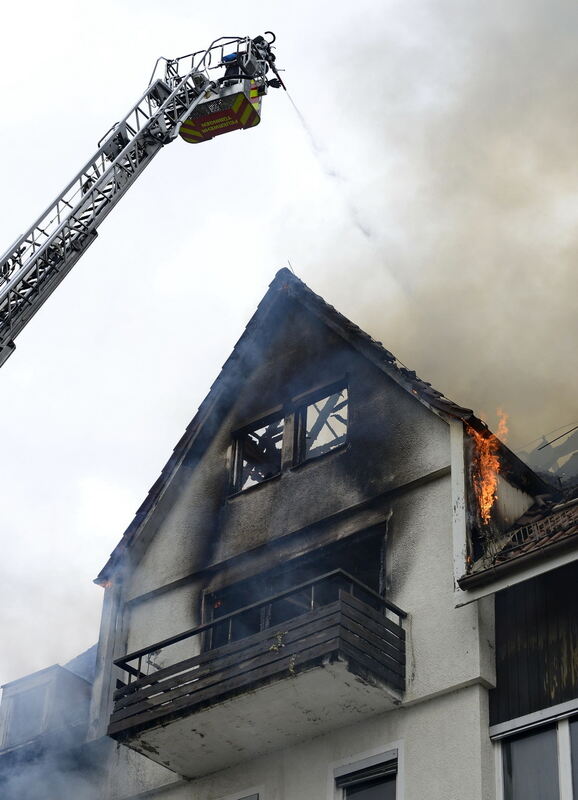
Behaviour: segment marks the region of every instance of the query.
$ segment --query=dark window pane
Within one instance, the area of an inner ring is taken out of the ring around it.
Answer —
[[[214,626],[210,631],[206,641],[205,649],[213,649],[221,647],[227,644],[229,640],[229,631],[228,622],[224,622]]]
[[[396,778],[394,774],[385,778],[379,778],[363,783],[359,785],[350,787],[345,790],[345,796],[348,800],[351,798],[355,800],[395,800],[396,790]]]
[[[235,490],[240,491],[246,489],[280,473],[281,469],[281,457],[284,422],[283,417],[266,424],[261,424],[258,428],[244,432],[237,437],[237,472]]]
[[[347,581],[344,576],[338,575],[334,575],[315,585],[313,595],[313,601],[315,607],[327,605],[336,602],[339,598],[339,590],[343,589],[346,591],[350,591],[351,582]]]
[[[348,420],[348,392],[345,387],[343,390],[321,399],[307,406],[304,412],[304,445],[303,458],[308,459],[317,457],[333,450],[345,443],[347,434]]]
[[[259,607],[242,613],[231,619],[231,641],[236,641],[259,632],[261,629],[261,619],[262,611]]]
[[[270,608],[270,617],[268,627],[276,626],[276,625],[307,613],[311,610],[311,589],[304,589],[288,595],[272,602]]]
[[[267,594],[264,590],[258,577],[250,580],[228,587],[215,593],[210,600],[212,611],[207,616],[215,620],[222,616],[227,615],[258,602]],[[258,632],[262,629],[262,616],[263,612],[261,608],[252,608],[215,625],[212,629],[212,635],[208,638],[207,647],[214,648],[220,647],[231,641],[235,641]]]
[[[204,620],[209,622],[275,596],[287,590],[338,570],[344,570],[379,593],[384,566],[382,549],[383,545],[383,530],[381,526],[376,527],[315,550],[301,557],[289,560],[278,567],[222,589],[207,597]],[[326,578],[312,587],[308,586],[286,596],[234,617],[231,623],[227,620],[216,624],[204,638],[204,649],[221,647],[229,642],[285,622],[311,610],[337,601],[340,589],[350,593],[352,589],[352,581],[340,573]],[[380,600],[354,583],[354,595],[380,612],[384,609]]]
[[[578,799],[578,717],[576,717],[570,721],[571,752],[572,764],[573,787],[574,793],[574,797]]]
[[[559,800],[558,774],[557,734],[555,728],[548,728],[514,739],[508,740],[503,744],[505,795],[505,800]]]

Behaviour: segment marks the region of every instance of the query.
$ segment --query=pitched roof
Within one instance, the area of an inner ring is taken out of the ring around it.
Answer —
[[[96,672],[96,662],[98,642],[63,665],[67,669],[90,683],[94,683]]]
[[[153,486],[103,569],[95,580],[97,584],[106,585],[123,553],[129,548],[155,507],[202,430],[209,416],[213,419],[224,413],[223,399],[232,382],[226,379],[237,370],[252,338],[258,335],[272,308],[280,297],[295,299],[385,373],[430,409],[460,420],[481,433],[490,433],[488,426],[469,409],[456,404],[410,370],[381,344],[330,305],[290,271],[284,268],[279,270],[209,391]],[[525,481],[535,485],[537,491],[544,490],[545,484],[507,448],[500,443],[500,451],[505,460]]]

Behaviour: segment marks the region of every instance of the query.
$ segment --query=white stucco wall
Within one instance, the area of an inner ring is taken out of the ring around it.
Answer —
[[[398,800],[495,800],[494,764],[492,746],[487,736],[487,694],[480,686],[471,686],[407,708],[402,708],[283,750],[278,751],[204,778],[153,791],[149,796],[172,800],[232,800],[259,790],[259,800],[335,800],[334,768],[398,747],[399,755]],[[179,779],[155,765],[147,771],[144,758],[119,751],[120,760],[116,762],[114,771],[118,777],[111,798],[127,798],[130,783],[141,792],[149,790],[155,785],[164,786]]]
[[[448,473],[386,497],[371,514],[387,528],[386,567],[389,599],[407,611],[407,686],[402,707],[292,747],[260,757],[196,781],[155,792],[160,797],[197,800],[236,800],[261,787],[260,800],[333,800],[332,765],[401,742],[400,796],[409,800],[494,800],[493,763],[487,729],[487,688],[493,684],[493,600],[455,608],[453,511],[452,476]],[[360,362],[350,371],[352,412],[372,420],[379,443],[365,442],[355,474],[337,470],[329,460],[297,470],[222,508],[216,501],[215,485],[226,479],[226,454],[235,425],[258,409],[261,396],[265,396],[269,370],[280,368],[273,359],[267,369],[260,368],[258,386],[244,386],[240,410],[233,409],[194,472],[185,469],[161,502],[143,539],[148,544],[136,560],[119,605],[120,622],[102,635],[116,640],[110,648],[118,656],[193,627],[200,622],[200,596],[213,578],[200,572],[207,566],[293,533],[298,523],[298,505],[307,506],[304,524],[311,526],[326,514],[351,508],[362,500],[450,467],[450,425],[372,367]],[[178,778],[152,761],[119,746],[111,766],[109,798],[135,797]],[[331,503],[323,496],[323,506],[303,494],[308,483],[320,487],[323,462],[328,471]],[[362,530],[368,521],[368,511],[350,512],[347,532]],[[200,576],[149,596],[150,592],[196,573]],[[353,407],[356,391],[360,403]]]
[[[455,609],[453,594],[451,507],[451,476],[446,476],[395,499],[389,506],[387,568],[390,598],[410,614],[405,624],[408,637],[408,674],[403,707],[280,752],[269,754],[208,777],[153,793],[164,798],[206,800],[225,798],[239,790],[239,799],[252,787],[262,787],[262,800],[284,800],[329,797],[331,764],[402,741],[404,757],[399,785],[404,787],[402,798],[454,799],[494,798],[493,762],[488,734],[487,689],[494,681],[493,644],[493,598]],[[186,585],[132,606],[129,629],[129,649],[182,630],[193,621],[193,606],[199,590],[193,585]],[[131,797],[173,782],[179,777],[121,745],[111,768],[111,798]]]
[[[452,563],[453,554],[452,531],[451,477],[447,477],[415,489],[394,502],[388,528],[388,572],[390,583],[389,598],[410,614],[406,622],[408,649],[408,679],[405,702],[409,703],[477,680],[489,687],[495,683],[493,659],[493,599],[488,599],[485,604],[474,604],[455,609]]]

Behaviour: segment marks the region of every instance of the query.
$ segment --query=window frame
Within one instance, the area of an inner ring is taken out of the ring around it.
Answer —
[[[503,744],[526,734],[536,733],[547,728],[556,728],[558,786],[560,800],[578,800],[578,786],[573,787],[572,756],[571,750],[570,727],[571,722],[578,721],[578,715],[576,711],[576,701],[565,704],[528,715],[519,719],[493,726],[494,735],[490,732],[495,748],[496,776],[496,800],[506,800],[506,773],[504,767],[505,749]],[[553,713],[546,717],[547,712],[554,712],[556,708],[562,709],[562,705],[566,707],[563,712],[557,715]]]
[[[253,788],[246,790],[241,794],[238,792],[219,798],[219,800],[263,800],[263,790],[262,786],[257,788]],[[249,794],[245,794],[248,790]]]
[[[362,773],[366,772],[368,781],[373,779],[369,773],[380,768],[384,769],[383,775],[395,775],[395,794],[396,800],[400,800],[404,797],[403,774],[403,741],[390,744],[386,750],[374,751],[364,754],[360,754],[353,760],[334,763],[330,768],[330,773],[333,789],[332,797],[336,800],[347,800],[346,790],[356,784],[346,785],[345,781],[350,777],[358,776],[358,780],[362,778]]]
[[[233,446],[230,476],[229,497],[244,493],[280,477],[283,471],[283,457],[285,438],[287,426],[287,416],[284,409],[280,409],[264,416],[236,430],[233,435]],[[243,446],[242,437],[263,427],[270,425],[277,421],[282,421],[283,425],[281,444],[279,470],[275,474],[244,488],[240,485],[243,473]]]
[[[350,418],[350,392],[347,378],[343,380],[327,385],[304,396],[299,396],[299,401],[294,403],[293,410],[293,420],[294,430],[293,435],[292,464],[293,468],[324,458],[345,448],[349,442]],[[345,434],[345,441],[324,453],[317,455],[306,455],[306,449],[307,411],[310,406],[317,402],[343,391],[347,391],[347,424]]]
[[[348,375],[337,381],[317,388],[312,391],[296,396],[288,403],[240,427],[233,432],[230,460],[228,497],[232,498],[243,494],[278,478],[288,471],[325,458],[334,453],[341,452],[348,447],[351,420],[350,391]],[[347,426],[345,434],[345,441],[324,453],[306,457],[305,438],[307,408],[316,402],[344,390],[347,392]],[[283,421],[280,457],[280,467],[277,473],[242,489],[241,483],[243,472],[243,436],[276,421]]]

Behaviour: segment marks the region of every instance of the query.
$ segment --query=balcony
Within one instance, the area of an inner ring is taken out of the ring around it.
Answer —
[[[194,778],[398,706],[405,686],[405,632],[402,628],[404,612],[341,570],[336,570],[116,660],[115,664],[126,672],[128,682],[117,689],[108,735],[182,775]],[[174,648],[180,660],[158,669],[159,652],[165,657]]]

